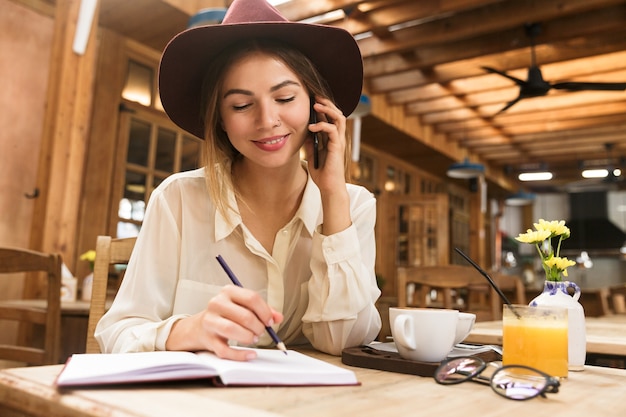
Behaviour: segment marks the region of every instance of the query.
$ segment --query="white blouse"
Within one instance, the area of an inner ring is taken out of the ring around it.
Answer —
[[[204,168],[172,175],[156,188],[150,198],[143,223],[121,286],[111,307],[98,324],[95,334],[103,352],[125,352],[163,350],[171,328],[175,321],[201,311],[223,286],[232,284],[216,259],[221,254],[245,288],[253,289],[263,296],[272,307],[284,315],[284,321],[274,329],[287,346],[310,342],[316,349],[339,356],[343,348],[368,343],[376,338],[382,323],[374,302],[381,296],[374,277],[376,200],[364,187],[348,184],[352,225],[342,232],[327,237],[319,233],[323,217],[319,190],[309,176],[301,205],[294,217],[276,236],[272,253],[268,253],[243,224],[239,212],[229,211],[229,223],[216,210],[206,189]],[[268,346],[273,342],[265,333],[260,339],[258,346]],[[236,201],[231,189],[230,200],[236,209]]]

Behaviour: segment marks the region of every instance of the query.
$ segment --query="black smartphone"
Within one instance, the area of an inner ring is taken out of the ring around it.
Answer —
[[[317,132],[313,132],[313,160],[314,168],[317,169],[319,168],[319,138]],[[310,96],[310,119],[309,123],[312,124],[317,123],[317,116],[313,106],[315,102],[314,96]]]

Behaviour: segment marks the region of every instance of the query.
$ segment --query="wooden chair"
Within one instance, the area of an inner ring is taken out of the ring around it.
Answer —
[[[502,302],[496,293],[482,275],[472,267],[459,265],[445,265],[441,266],[409,267],[401,267],[397,269],[398,299],[398,306],[403,307],[407,306],[426,307],[436,307],[461,310],[477,314],[477,321],[500,319],[502,314]],[[515,277],[497,274],[493,281],[506,285],[506,290],[514,283],[516,297],[511,302],[523,302],[525,295],[521,279],[518,280],[519,286],[513,281]],[[407,288],[411,283],[415,288],[414,296],[407,296]],[[434,300],[431,296],[432,289],[436,291],[438,298]]]
[[[38,330],[43,327],[44,333],[43,341],[35,346],[30,346],[30,337],[28,343],[22,343],[18,341],[14,344],[0,344],[0,358],[4,360],[13,361],[34,365],[42,365],[59,363],[61,310],[60,306],[62,271],[62,255],[45,253],[26,249],[8,248],[0,248],[0,273],[2,278],[15,279],[21,276],[13,274],[40,272],[45,272],[47,276],[47,288],[46,303],[41,307],[20,303],[26,300],[8,300],[0,302],[0,320],[4,320],[17,323],[21,326],[28,326],[28,329]]]
[[[114,239],[109,236],[98,236],[96,244],[96,254],[94,265],[91,303],[90,307],[86,345],[86,353],[100,353],[100,347],[94,336],[95,329],[98,322],[105,313],[107,298],[110,266],[114,265],[127,264],[135,244],[136,237]],[[116,284],[115,292],[121,281],[121,277]]]
[[[438,266],[410,267],[401,267],[397,269],[398,289],[398,304],[401,308],[405,306],[428,307],[438,307],[452,309],[460,309],[459,296],[463,292],[462,300],[464,304],[463,309],[469,311],[472,307],[467,305],[470,299],[470,292],[488,292],[488,285],[485,279],[469,266],[451,265],[440,265]],[[414,293],[407,294],[407,288],[410,284],[414,289]],[[431,297],[432,290],[436,290],[437,298]]]
[[[626,284],[620,284],[609,287],[609,291],[612,313],[617,314],[626,314]]]

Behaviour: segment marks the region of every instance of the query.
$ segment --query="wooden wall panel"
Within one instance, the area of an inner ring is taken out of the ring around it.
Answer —
[[[36,181],[38,160],[43,126],[49,60],[54,19],[8,0],[0,0],[0,83],[2,90],[0,97],[0,161],[0,246],[29,247],[29,242],[34,200],[25,197],[26,192],[30,194],[39,186]],[[0,299],[18,298],[23,290],[23,278],[14,280],[0,280]],[[15,340],[16,326],[0,323],[0,342]]]
[[[0,0],[0,51],[0,77],[2,88],[0,98],[0,158],[0,245],[28,247],[34,199],[25,198],[26,193],[32,194],[38,185],[36,181],[37,167],[42,134],[52,33],[54,23],[52,19],[7,0]]]

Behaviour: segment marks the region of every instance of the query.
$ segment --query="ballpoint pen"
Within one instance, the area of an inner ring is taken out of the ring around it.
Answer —
[[[243,288],[243,286],[220,254],[216,258],[234,285]],[[285,345],[276,334],[272,328],[268,326],[264,327],[276,345],[277,348],[287,355],[287,350]]]

